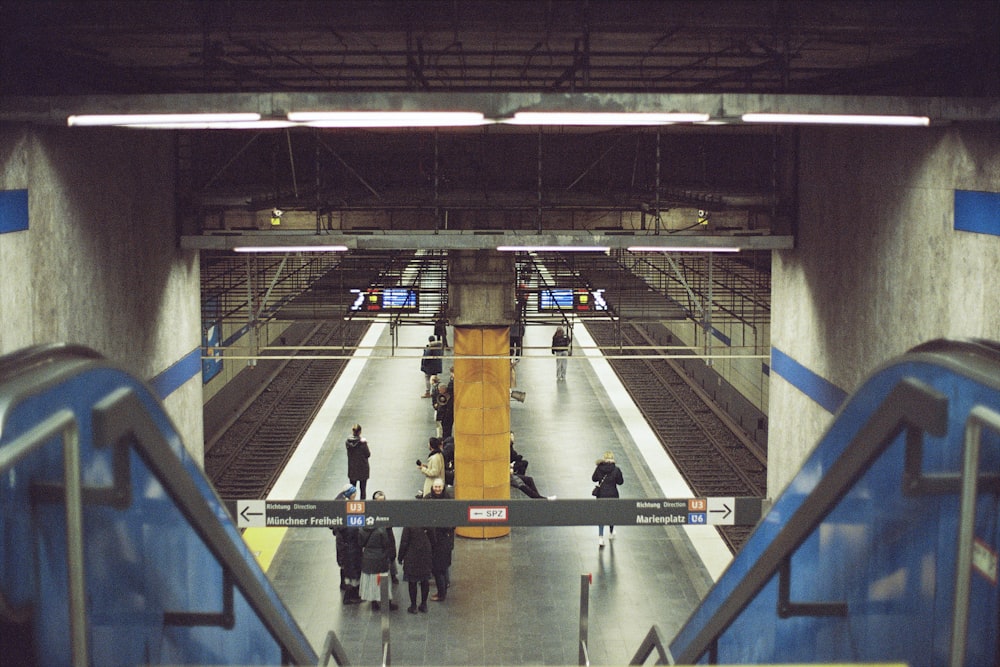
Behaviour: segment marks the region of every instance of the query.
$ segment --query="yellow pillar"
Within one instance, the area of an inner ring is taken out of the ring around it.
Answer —
[[[454,362],[455,374],[454,397],[455,416],[453,430],[455,441],[455,498],[464,500],[487,499],[509,499],[510,397],[509,326],[485,327],[455,326],[454,331]],[[508,526],[458,527],[456,531],[459,536],[483,539],[505,536],[511,531]]]

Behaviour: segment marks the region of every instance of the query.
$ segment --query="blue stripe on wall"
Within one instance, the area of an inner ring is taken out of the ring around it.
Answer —
[[[1000,235],[1000,193],[956,190],[954,190],[954,230],[996,235]]]
[[[713,327],[711,330],[713,336],[728,346],[732,345],[731,344],[731,339],[720,331]]]
[[[835,385],[810,370],[776,348],[771,349],[771,368],[788,382],[815,401],[830,413],[835,413],[847,398],[847,393]]]
[[[28,190],[10,190],[0,191],[0,234],[25,230],[29,229],[28,208]]]
[[[150,383],[157,396],[162,400],[174,392],[188,380],[201,373],[201,348],[196,348],[171,366],[152,379]]]

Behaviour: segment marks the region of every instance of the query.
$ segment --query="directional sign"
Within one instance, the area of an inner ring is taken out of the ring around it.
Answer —
[[[385,526],[467,526],[489,524],[524,526],[641,525],[647,526],[754,525],[761,519],[762,499],[751,497],[720,497],[714,498],[658,499],[577,499],[555,500],[531,499],[427,500],[339,501],[276,501],[244,500],[236,501],[235,516],[239,527],[270,526],[334,528],[340,526],[362,527]]]
[[[261,500],[241,500],[237,502],[237,521],[239,527],[262,527],[266,525],[265,518],[265,501]]]

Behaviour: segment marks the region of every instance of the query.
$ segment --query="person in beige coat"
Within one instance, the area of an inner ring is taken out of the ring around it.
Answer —
[[[416,463],[420,472],[426,477],[420,497],[430,496],[433,483],[435,479],[439,479],[444,480],[445,474],[445,464],[441,439],[436,437],[429,437],[429,455],[427,461],[423,462],[418,459]]]

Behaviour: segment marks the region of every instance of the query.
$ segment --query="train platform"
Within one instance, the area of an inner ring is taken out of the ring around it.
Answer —
[[[582,575],[589,575],[589,656],[591,664],[627,664],[654,623],[669,642],[732,559],[714,526],[619,526],[601,548],[596,526],[512,527],[509,536],[487,540],[456,537],[447,601],[429,603],[428,613],[409,614],[406,583],[393,590],[401,609],[390,613],[391,662],[400,665],[577,665]],[[566,381],[558,382],[548,347],[554,327],[528,328],[523,356],[516,369],[516,389],[526,392],[526,401],[511,403],[511,426],[518,451],[530,461],[528,470],[543,494],[569,500],[590,497],[595,460],[611,449],[626,481],[620,489],[623,498],[691,498],[691,493],[606,362],[600,357],[583,325],[578,323]],[[428,437],[434,434],[434,416],[425,392],[419,357],[430,328],[399,327],[395,349],[387,323],[375,322],[329,396],[269,497],[274,500],[331,500],[347,485],[345,441],[354,423],[361,423],[372,452],[368,497],[380,489],[391,499],[411,499],[424,483],[413,461],[426,457]],[[343,606],[333,534],[326,528],[268,528],[248,528],[245,537],[287,606],[318,653],[331,630],[335,632],[352,664],[382,664],[382,617],[367,604]]]

